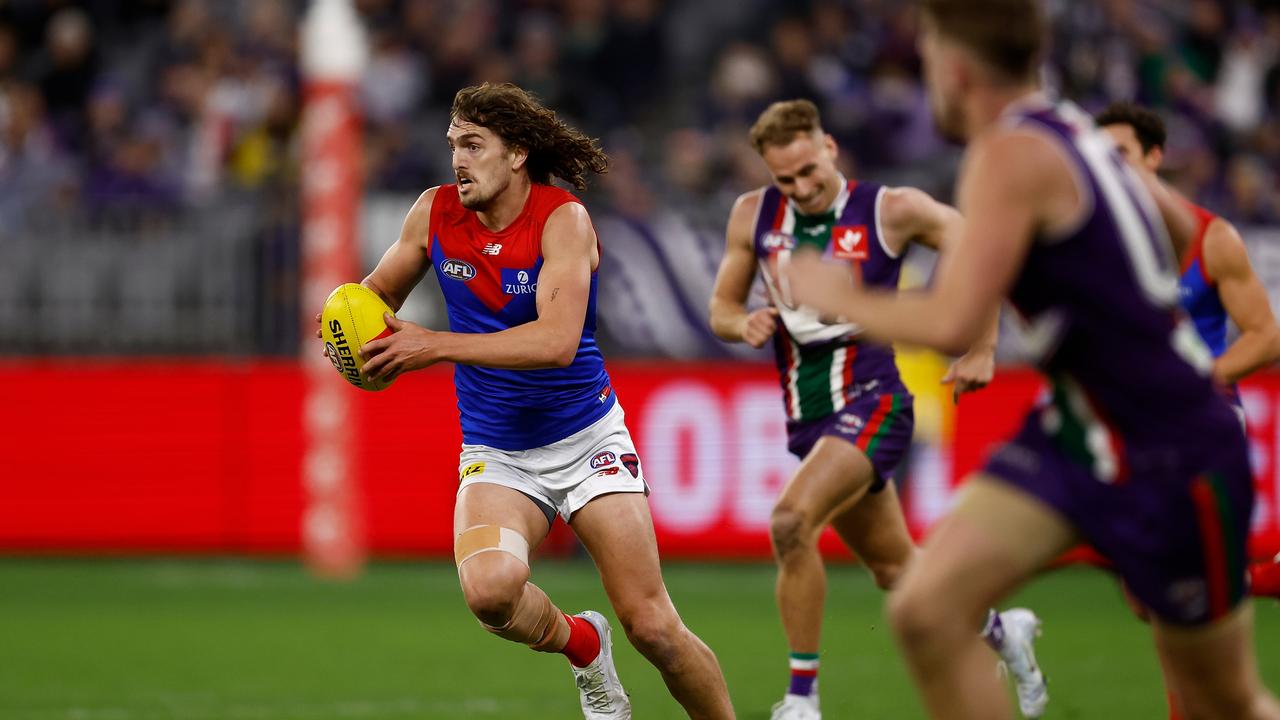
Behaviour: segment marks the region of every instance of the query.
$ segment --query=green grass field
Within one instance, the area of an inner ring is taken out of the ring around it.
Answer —
[[[465,610],[451,564],[376,564],[357,583],[335,584],[316,581],[292,563],[209,560],[42,560],[0,559],[0,718],[7,720],[126,720],[160,718],[253,720],[351,718],[580,718],[575,690],[565,660],[514,647],[483,632]],[[1146,629],[1128,615],[1112,582],[1099,572],[1072,568],[1040,578],[1015,600],[1036,608],[1047,624],[1038,652],[1051,681],[1050,718],[1161,718],[1164,703]],[[741,718],[765,718],[786,683],[785,646],[772,603],[772,568],[765,565],[672,564],[666,569],[670,589],[686,620],[718,653]],[[914,718],[922,716],[881,617],[881,595],[860,568],[845,566],[831,571],[821,688],[828,718]],[[682,717],[658,675],[616,634],[619,669],[640,720]],[[583,562],[537,563],[534,577],[565,609],[608,609],[591,566]],[[1280,604],[1259,602],[1257,642],[1265,679],[1280,689]]]

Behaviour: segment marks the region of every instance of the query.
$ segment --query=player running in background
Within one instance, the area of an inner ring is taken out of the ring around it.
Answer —
[[[1191,317],[1201,337],[1214,356],[1213,377],[1222,387],[1243,418],[1243,409],[1235,384],[1252,372],[1280,360],[1280,334],[1264,287],[1254,274],[1242,239],[1234,226],[1226,220],[1203,208],[1187,203],[1197,218],[1197,231],[1189,245],[1174,246],[1181,260],[1180,294],[1182,306]],[[1166,134],[1164,123],[1155,112],[1130,103],[1117,103],[1097,115],[1096,123],[1115,140],[1122,156],[1138,169],[1155,174],[1162,164]],[[1240,334],[1231,344],[1227,344],[1228,318],[1237,326]]]
[[[1175,246],[1181,265],[1180,291],[1181,305],[1191,317],[1200,336],[1214,356],[1213,375],[1244,422],[1244,409],[1235,383],[1252,372],[1280,360],[1280,334],[1265,289],[1252,270],[1243,241],[1233,224],[1206,209],[1187,203],[1196,216],[1197,229],[1189,245]],[[1115,141],[1122,157],[1141,171],[1155,174],[1162,164],[1167,133],[1162,119],[1153,111],[1131,103],[1115,103],[1098,115],[1094,121]],[[1280,598],[1280,553],[1271,562],[1251,563],[1249,590],[1252,595]],[[1237,326],[1240,335],[1227,346],[1227,318]],[[1177,718],[1176,701],[1170,696],[1171,716]]]
[[[794,257],[787,273],[798,301],[861,325],[867,336],[956,352],[979,338],[987,318],[1006,293],[1026,319],[1037,363],[1053,384],[1051,398],[1030,413],[1022,430],[969,479],[952,513],[939,524],[889,600],[890,619],[926,706],[934,718],[997,720],[1011,713],[970,629],[986,610],[1065,550],[1084,540],[1106,556],[1153,617],[1152,626],[1162,663],[1191,718],[1280,719],[1280,705],[1260,682],[1252,647],[1252,615],[1244,591],[1245,546],[1254,497],[1245,440],[1236,417],[1209,377],[1213,359],[1178,308],[1178,272],[1165,224],[1186,239],[1194,233],[1191,214],[1163,188],[1129,168],[1089,116],[1070,104],[1054,104],[1039,92],[1036,77],[1046,27],[1037,0],[923,0],[921,48],[931,106],[943,134],[969,144],[958,183],[959,208],[966,220],[960,240],[943,255],[930,290],[902,295],[854,285],[845,269],[810,255]]]
[[[911,242],[938,250],[960,231],[959,213],[915,188],[892,188],[846,179],[836,167],[837,146],[822,129],[816,106],[805,99],[770,105],[751,128],[751,142],[769,168],[775,183],[739,197],[727,227],[726,249],[710,304],[711,326],[720,338],[760,347],[772,339],[783,386],[790,451],[804,461],[777,500],[771,516],[771,536],[778,566],[776,596],[790,651],[791,680],[785,698],[774,707],[773,720],[820,718],[816,679],[826,579],[817,539],[829,524],[872,573],[880,588],[892,588],[915,551],[892,479],[913,435],[913,400],[900,378],[891,347],[861,340],[857,326],[792,303],[781,270],[793,252],[809,247],[845,264],[868,285],[896,289],[903,260]],[[1039,622],[1029,610],[988,613],[982,634],[1012,669],[1025,715],[1038,718],[1048,698],[1031,646]],[[992,378],[995,322],[988,333],[948,374],[958,393],[985,385]],[[745,306],[759,267],[770,296],[770,306],[752,311]]]
[[[455,382],[463,436],[454,524],[456,560],[466,604],[489,632],[538,651],[564,654],[572,665],[585,718],[631,718],[630,703],[612,664],[609,623],[595,611],[567,616],[530,580],[529,555],[548,532],[557,513],[568,523],[594,559],[605,589],[630,642],[658,669],[672,694],[692,718],[733,718],[726,685],[714,654],[682,622],[664,587],[642,470],[594,338],[599,247],[587,210],[574,196],[549,184],[556,176],[582,189],[588,172],[604,173],[608,160],[593,140],[572,129],[516,86],[486,84],[457,92],[447,135],[457,182],[427,189],[409,211],[400,236],[364,283],[397,309],[428,270],[435,269],[446,301],[451,332],[436,332],[387,316],[393,333],[363,346],[369,376],[390,377],[445,361],[456,363]]]

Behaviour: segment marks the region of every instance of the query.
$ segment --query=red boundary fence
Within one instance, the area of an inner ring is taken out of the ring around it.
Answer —
[[[0,363],[0,467],[0,551],[125,552],[298,553],[301,547],[304,372],[297,362],[145,361],[31,361]],[[756,558],[768,555],[767,523],[771,501],[796,464],[785,452],[779,393],[771,367],[735,364],[613,363],[609,366],[652,489],[651,504],[666,557]],[[382,394],[350,389],[350,417],[334,431],[350,433],[368,549],[382,555],[448,555],[451,551],[451,519],[460,439],[449,368],[407,375]],[[957,479],[979,464],[993,443],[1010,434],[1041,385],[1034,372],[1006,368],[988,390],[965,398],[955,413],[955,427],[936,442],[918,444],[902,493],[913,531],[921,533],[945,508]],[[1280,427],[1280,374],[1268,374],[1244,385],[1259,501],[1254,523],[1254,551],[1260,555],[1280,549],[1280,463],[1276,462]],[[839,553],[833,537],[825,537],[824,549]]]

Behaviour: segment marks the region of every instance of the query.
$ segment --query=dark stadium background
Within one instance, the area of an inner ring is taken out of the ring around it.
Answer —
[[[451,179],[444,133],[453,92],[477,81],[515,81],[602,142],[612,167],[583,194],[604,247],[600,302],[601,342],[654,491],[651,500],[677,606],[720,656],[742,717],[763,717],[784,688],[785,649],[773,604],[766,530],[770,501],[794,465],[782,449],[781,402],[768,355],[722,344],[706,328],[706,306],[733,198],[769,180],[744,135],[758,111],[775,99],[806,96],[819,103],[847,173],[949,197],[959,152],[934,135],[921,84],[912,4],[887,0],[524,0],[0,0],[0,658],[0,718],[340,718],[573,717],[577,706],[563,663],[504,646],[477,629],[463,605],[449,559],[458,431],[448,368],[424,371],[375,396],[344,386],[304,332],[324,293],[372,268],[420,190]],[[1169,126],[1168,178],[1187,195],[1238,224],[1274,306],[1280,301],[1280,4],[1274,0],[1050,0],[1053,45],[1044,83],[1091,111],[1126,98],[1158,108]],[[1040,657],[1053,680],[1050,717],[1159,717],[1163,700],[1149,642],[1104,573],[1075,567],[1044,576],[1022,595],[1047,621]],[[921,534],[946,509],[956,483],[1014,423],[1039,386],[1019,361],[1017,330],[1006,324],[997,383],[955,406],[939,383],[946,359],[904,348],[903,369],[917,397],[918,434],[902,490],[913,530]],[[829,717],[915,717],[921,714],[880,620],[880,595],[859,567],[842,563],[832,572],[822,691]],[[1280,550],[1280,375],[1270,371],[1244,384],[1259,499],[1253,549],[1260,559]],[[535,578],[566,607],[607,609],[590,563],[560,527],[535,562]],[[641,718],[676,716],[656,674],[626,647],[618,659]],[[314,75],[303,17],[314,4],[349,20],[320,50],[320,66],[365,57],[347,79]],[[1266,680],[1280,687],[1280,606],[1259,602],[1257,643]],[[400,315],[431,327],[444,327],[443,308],[429,277]],[[909,282],[926,281],[932,259],[914,258]]]

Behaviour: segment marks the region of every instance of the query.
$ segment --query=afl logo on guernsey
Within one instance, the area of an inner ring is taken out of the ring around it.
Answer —
[[[605,451],[597,454],[590,459],[590,468],[597,469],[616,463],[616,458],[615,454],[609,451]]]
[[[464,282],[468,281],[475,277],[476,272],[473,266],[466,262],[459,260],[450,258],[443,261],[440,266],[441,272],[453,279]]]
[[[792,249],[794,246],[794,237],[784,233],[771,231],[764,234],[761,241],[764,249],[767,251],[773,251],[785,249]]]

